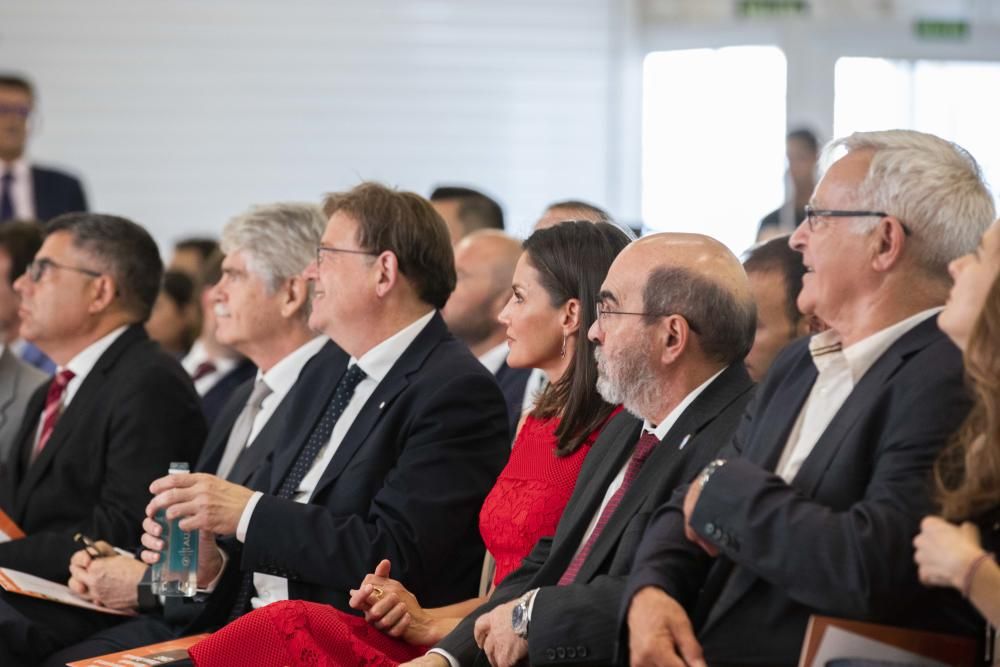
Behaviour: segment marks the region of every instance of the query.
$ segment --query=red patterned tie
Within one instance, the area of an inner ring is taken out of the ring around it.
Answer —
[[[574,582],[583,564],[603,530],[609,522],[624,496],[638,475],[642,466],[660,440],[654,434],[646,432],[641,437],[636,445],[631,458],[627,466],[622,484],[611,497],[601,514],[590,536],[576,555],[560,579],[557,585],[568,585]]]
[[[76,374],[72,370],[64,369],[54,376],[49,386],[44,409],[42,415],[42,431],[32,455],[32,461],[38,456],[51,436],[61,411],[62,399],[67,386]]]

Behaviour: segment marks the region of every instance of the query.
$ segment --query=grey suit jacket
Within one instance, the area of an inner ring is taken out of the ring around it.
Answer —
[[[12,447],[26,409],[29,398],[39,386],[49,380],[48,375],[19,359],[8,346],[4,346],[0,358],[0,467],[2,467]]]

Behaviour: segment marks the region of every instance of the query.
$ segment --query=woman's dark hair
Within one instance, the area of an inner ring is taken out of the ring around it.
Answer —
[[[975,402],[971,412],[954,438],[941,454],[935,465],[935,478],[938,502],[943,516],[952,521],[971,519],[996,507],[1000,501],[1000,356],[997,349],[1000,338],[1000,274],[990,288],[983,308],[970,334],[965,356],[966,375],[973,390]]]
[[[603,401],[596,390],[597,370],[593,344],[588,340],[588,332],[595,319],[595,308],[602,283],[613,260],[630,241],[625,233],[613,224],[584,221],[568,221],[534,232],[523,244],[529,262],[538,271],[541,284],[548,294],[553,307],[560,307],[572,298],[580,301],[580,326],[576,333],[575,350],[563,377],[546,387],[540,396],[531,414],[539,418],[562,417],[555,433],[557,440],[556,456],[567,456],[585,442],[590,434],[604,423],[615,407]]]

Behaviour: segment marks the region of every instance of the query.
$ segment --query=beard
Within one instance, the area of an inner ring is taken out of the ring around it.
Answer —
[[[595,347],[595,358],[597,363],[598,377],[596,388],[601,397],[610,404],[622,404],[626,411],[641,419],[648,419],[652,407],[656,405],[662,392],[649,361],[651,343],[640,338],[635,346],[627,347],[614,358],[608,357],[600,346]]]
[[[492,313],[488,303],[483,303],[468,312],[466,316],[447,323],[453,335],[460,339],[468,346],[473,346],[490,338],[497,330],[500,325]]]

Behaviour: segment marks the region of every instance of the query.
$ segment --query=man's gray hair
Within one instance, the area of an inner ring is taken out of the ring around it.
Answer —
[[[856,205],[860,208],[883,211],[900,219],[910,230],[917,241],[915,250],[918,263],[933,277],[948,279],[947,266],[951,260],[975,250],[982,235],[995,218],[995,208],[992,196],[975,159],[964,148],[936,136],[909,130],[890,130],[874,132],[858,132],[832,142],[827,148],[828,152],[842,146],[849,152],[860,150],[873,151],[870,167],[857,196]]]
[[[326,225],[326,219],[318,205],[298,203],[279,203],[252,207],[249,211],[231,219],[222,230],[221,249],[226,254],[241,250],[247,257],[248,267],[263,279],[271,292],[277,289],[282,282],[302,272],[315,257],[317,248]]]

